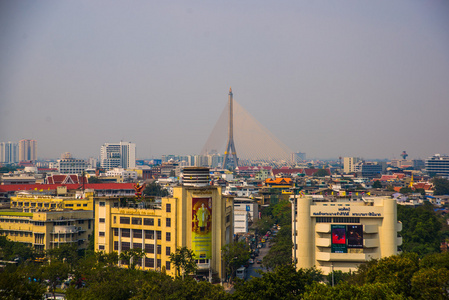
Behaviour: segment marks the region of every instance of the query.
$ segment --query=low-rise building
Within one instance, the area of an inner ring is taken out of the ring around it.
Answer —
[[[401,251],[397,248],[402,244],[402,239],[398,234],[402,229],[402,224],[397,221],[397,201],[390,198],[373,198],[355,201],[346,200],[319,202],[314,202],[310,196],[296,198],[296,204],[292,196],[294,216],[292,223],[292,231],[294,247],[293,254],[297,269],[302,268],[310,268],[315,266],[325,274],[329,274],[334,270],[340,270],[344,272],[353,271],[361,264],[370,260],[395,255]]]
[[[170,262],[170,254],[176,251],[178,247],[186,247],[193,250],[197,258],[198,273],[208,276],[212,275],[221,279],[224,278],[225,270],[221,257],[221,248],[226,244],[232,242],[234,233],[233,226],[233,202],[232,198],[223,197],[221,188],[216,186],[210,186],[206,183],[201,183],[202,186],[195,186],[194,182],[189,182],[190,186],[178,186],[173,188],[173,197],[162,198],[160,202],[150,204],[143,202],[139,204],[126,204],[125,199],[110,197],[99,197],[95,199],[95,236],[98,237],[95,242],[95,250],[110,253],[114,251],[120,252],[133,248],[144,249],[145,257],[140,261],[136,262],[142,269],[159,270],[165,269],[169,275],[175,275],[175,268]]]
[[[33,246],[38,251],[57,248],[63,244],[72,244],[77,245],[79,249],[86,249],[88,244],[88,237],[92,234],[93,226],[93,210],[81,210],[77,211],[71,210],[50,210],[48,211],[30,212],[8,211],[0,211],[0,233],[5,236],[10,240],[23,243],[29,246]]]

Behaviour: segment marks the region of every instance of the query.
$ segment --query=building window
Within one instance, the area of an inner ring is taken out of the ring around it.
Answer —
[[[161,226],[161,219],[158,219],[158,226]]]
[[[145,266],[150,268],[154,268],[154,259],[152,258],[147,258],[146,256],[145,261]]]
[[[161,231],[157,231],[157,240],[161,240]]]
[[[230,215],[227,215],[226,218],[226,223],[229,223],[230,221]]]
[[[130,229],[122,229],[121,232],[121,236],[124,237],[130,237]]]
[[[171,204],[167,203],[166,206],[166,212],[171,212]]]
[[[360,223],[360,218],[356,217],[334,217],[333,220],[334,223]]]
[[[104,237],[105,236],[105,232],[100,231],[99,234],[100,237]]]
[[[171,266],[170,261],[167,261],[166,264],[166,270],[169,271],[170,269],[170,264]]]
[[[166,232],[166,241],[171,241],[171,233],[170,232]]]
[[[142,243],[133,243],[133,248],[136,249],[142,249]]]
[[[154,231],[152,230],[145,230],[145,239],[154,239]]]
[[[161,268],[161,259],[157,259],[157,268]]]
[[[150,226],[154,226],[154,219],[152,218],[144,218],[144,225]]]
[[[99,245],[99,250],[104,250],[105,248],[105,246],[103,245]]]
[[[133,216],[132,220],[132,224],[135,225],[142,225],[142,218],[134,218]]]
[[[171,251],[170,247],[166,247],[166,255],[169,256],[170,256],[171,252]]]
[[[166,227],[171,227],[171,218],[166,218]]]
[[[105,223],[105,218],[99,218],[99,223]]]
[[[330,223],[332,222],[332,218],[330,217],[317,217],[316,219],[316,223]]]
[[[142,238],[142,230],[138,230],[134,229],[133,232],[133,238]]]
[[[124,251],[125,251],[130,249],[130,243],[128,242],[122,242],[121,245],[121,250]]]
[[[150,253],[153,254],[154,252],[154,244],[145,244],[145,251],[146,253]]]
[[[118,236],[119,234],[119,229],[117,228],[113,228],[114,236]]]
[[[116,216],[114,216],[113,219],[114,225],[116,222]]]
[[[130,224],[130,218],[128,217],[120,217],[120,224]]]
[[[114,251],[118,251],[119,250],[118,247],[119,243],[118,245],[118,241],[114,241]]]
[[[161,245],[157,245],[157,254],[161,254]]]
[[[102,207],[106,206],[105,205],[105,202],[99,202],[99,206]]]

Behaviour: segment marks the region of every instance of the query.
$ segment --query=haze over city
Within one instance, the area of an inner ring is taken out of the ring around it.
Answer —
[[[307,153],[307,157],[332,158],[340,156],[356,156],[368,158],[397,158],[404,149],[412,158],[426,158],[436,153],[448,153],[449,107],[449,4],[445,1],[377,1],[373,2],[245,1],[208,2],[198,1],[134,1],[130,2],[86,1],[3,1],[0,6],[0,141],[37,140],[39,158],[55,158],[67,151],[80,158],[99,155],[101,145],[109,142],[130,141],[137,144],[137,158],[157,157],[163,154],[199,154],[227,102],[228,89],[232,86],[235,100],[280,140],[292,149]]]

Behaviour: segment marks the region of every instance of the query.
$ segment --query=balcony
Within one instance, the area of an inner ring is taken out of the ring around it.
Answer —
[[[321,261],[336,262],[340,261],[349,262],[363,262],[368,260],[371,258],[369,254],[361,253],[337,253],[321,252],[317,252],[316,255],[316,260]]]
[[[329,238],[317,238],[316,241],[316,246],[321,247],[331,247],[331,239]]]
[[[372,248],[379,247],[379,243],[378,239],[365,239],[364,242],[364,247],[367,248]]]
[[[330,233],[331,231],[331,224],[325,223],[318,223],[320,224],[316,224],[316,232],[321,233]]]

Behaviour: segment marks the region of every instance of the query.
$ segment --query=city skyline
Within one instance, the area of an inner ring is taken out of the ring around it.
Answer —
[[[408,1],[365,3],[350,2],[324,3],[289,1],[278,3],[248,1],[220,3],[181,2],[159,3],[138,2],[109,4],[105,1],[52,2],[48,1],[4,1],[0,6],[0,54],[0,142],[34,139],[38,142],[37,157],[55,158],[68,151],[78,158],[97,157],[102,143],[126,141],[137,144],[137,158],[159,157],[163,154],[199,154],[227,102],[227,92],[232,85],[235,100],[278,138],[295,151],[305,152],[309,158],[335,158],[341,156],[399,159],[401,151],[407,150],[410,159],[424,159],[437,153],[448,154],[449,142],[444,136],[449,129],[449,122],[446,115],[449,110],[449,36],[448,3],[443,1],[413,2]]]

